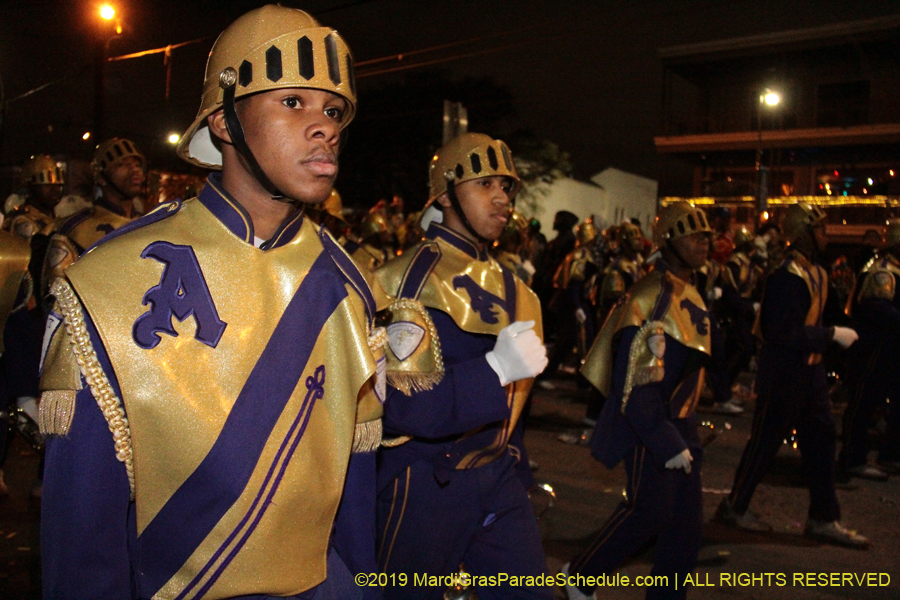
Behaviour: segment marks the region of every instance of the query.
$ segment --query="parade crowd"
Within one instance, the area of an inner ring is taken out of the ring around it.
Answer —
[[[585,550],[564,564],[561,581],[569,600],[599,597],[589,579],[611,574],[650,541],[656,543],[652,574],[683,578],[695,569],[703,525],[698,410],[753,418],[752,433],[715,519],[737,528],[765,533],[772,528],[751,511],[753,494],[786,438],[795,434],[810,495],[806,536],[850,548],[866,549],[869,540],[843,522],[834,486],[853,477],[883,480],[900,472],[900,414],[886,399],[897,396],[900,347],[900,221],[890,221],[878,246],[853,265],[844,257],[826,267],[825,213],[804,201],[786,207],[778,222],[735,224],[731,211],[677,202],[661,207],[647,237],[639,220],[606,225],[559,210],[551,233],[513,207],[522,183],[508,145],[481,133],[462,133],[439,148],[427,169],[431,186],[423,211],[407,211],[399,195],[361,211],[346,210],[335,187],[341,134],[357,112],[352,56],[341,35],[296,9],[268,5],[242,16],[219,37],[210,54],[199,113],[176,149],[181,159],[212,172],[197,195],[144,210],[148,161],[134,143],[119,136],[99,143],[92,158],[93,190],[63,197],[67,174],[50,155],[33,156],[21,168],[21,189],[7,200],[0,237],[2,352],[0,390],[14,427],[43,455],[31,494],[42,502],[41,553],[44,598],[444,598],[447,585],[410,585],[409,574],[546,577],[547,564],[530,496],[538,492],[524,436],[534,385],[553,390],[561,376],[575,377],[587,406],[584,418],[592,457],[627,474],[626,495]],[[472,586],[472,599],[554,598],[553,585]],[[684,598],[688,589],[648,587],[647,598]],[[874,456],[869,432],[883,415],[887,425]],[[834,423],[832,405],[837,395],[846,403],[840,429]]]

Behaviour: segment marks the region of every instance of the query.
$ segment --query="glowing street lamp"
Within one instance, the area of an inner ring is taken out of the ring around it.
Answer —
[[[779,104],[781,99],[780,95],[776,92],[767,89],[765,93],[761,96],[760,101],[771,107],[773,107]]]
[[[180,135],[176,133],[171,133],[168,137],[167,139],[170,144],[175,145],[180,141]]]
[[[94,132],[97,139],[102,140],[104,135],[106,63],[110,41],[117,35],[122,34],[122,27],[115,8],[109,4],[103,4],[99,10],[99,15],[103,21],[103,38],[99,43],[97,48],[94,78],[94,92],[95,96],[94,109]],[[110,25],[114,26],[110,32]]]
[[[758,141],[755,166],[757,171],[757,195],[756,199],[757,209],[757,214],[761,216],[767,213],[768,203],[767,204],[768,190],[768,168],[762,164],[762,156],[763,152],[762,141],[762,128],[763,108],[767,107],[771,109],[779,105],[781,101],[781,95],[776,91],[765,88],[759,97],[759,101],[757,113],[758,127]],[[758,218],[757,225],[761,224],[762,220]]]

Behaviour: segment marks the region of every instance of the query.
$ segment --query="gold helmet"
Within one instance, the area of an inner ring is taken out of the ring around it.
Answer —
[[[589,217],[582,223],[576,227],[575,233],[577,246],[581,247],[586,246],[593,242],[598,237],[598,231],[593,222],[593,218]]]
[[[734,232],[733,241],[736,248],[740,248],[741,246],[750,242],[755,238],[752,233],[746,226],[742,225]]]
[[[519,244],[526,233],[530,222],[519,212],[513,210],[510,214],[507,222],[498,240],[501,245],[512,243]]]
[[[816,205],[810,204],[804,201],[800,201],[789,206],[785,210],[782,225],[782,230],[785,241],[789,244],[793,243],[803,235],[809,232],[811,228],[825,219],[826,213],[821,208]]]
[[[234,100],[254,93],[285,88],[309,88],[332,92],[344,98],[349,103],[340,125],[344,127],[352,120],[356,109],[356,93],[351,52],[341,36],[333,29],[321,26],[313,17],[301,10],[273,5],[266,5],[245,14],[232,23],[218,38],[212,48],[208,59],[200,109],[195,120],[183,136],[177,148],[178,155],[189,163],[206,168],[221,169],[222,157],[212,140],[207,124],[207,117]]]
[[[360,226],[360,237],[364,240],[372,236],[390,232],[390,227],[386,217],[381,211],[370,211],[362,218]]]
[[[105,172],[107,168],[121,160],[131,157],[135,157],[141,162],[142,168],[146,168],[146,159],[136,148],[134,144],[129,140],[122,138],[113,138],[100,144],[96,147],[93,159],[91,164],[95,178]]]
[[[430,191],[428,205],[447,191],[447,176],[453,177],[454,185],[476,179],[493,176],[504,176],[513,179],[513,186],[509,194],[510,199],[514,198],[521,186],[521,181],[516,171],[510,151],[504,142],[479,133],[464,133],[451,140],[437,151],[432,159],[430,167]]]
[[[706,216],[703,210],[686,201],[678,201],[667,206],[658,212],[655,220],[653,235],[654,246],[660,247],[666,241],[674,241],[682,237],[701,232],[713,234],[713,230],[708,223]]]
[[[644,238],[640,227],[629,221],[624,221],[619,227],[619,231],[618,233],[621,241],[625,242]]]
[[[900,245],[900,219],[891,219],[887,225],[884,236],[884,248],[891,248]]]
[[[34,155],[23,166],[20,175],[21,181],[23,185],[40,185],[44,184],[61,185],[65,183],[65,172],[50,155]]]

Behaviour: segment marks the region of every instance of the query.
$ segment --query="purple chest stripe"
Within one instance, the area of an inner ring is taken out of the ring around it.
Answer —
[[[201,463],[169,500],[138,538],[143,593],[152,596],[174,576],[241,494],[255,469],[260,456],[303,371],[324,324],[346,295],[342,277],[327,254],[322,252],[292,299],[241,391],[216,442]]]

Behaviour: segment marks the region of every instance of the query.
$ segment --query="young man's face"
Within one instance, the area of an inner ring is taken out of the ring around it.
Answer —
[[[675,248],[688,267],[693,270],[699,269],[705,265],[708,257],[710,242],[710,234],[702,231],[673,240],[672,244]]]
[[[338,149],[341,121],[348,107],[346,101],[338,95],[326,91],[298,88],[288,88],[256,94],[238,102],[237,111],[243,127],[247,143],[263,170],[274,184],[285,196],[306,203],[316,203],[324,201],[330,193],[338,171]]]
[[[512,181],[509,177],[499,176],[492,176],[467,181],[456,185],[455,192],[471,226],[484,240],[493,241],[498,239],[509,218],[510,208],[509,192],[512,188]],[[450,199],[445,194],[437,199],[443,208],[444,217],[443,224],[452,230],[474,242],[479,242],[471,234],[457,214],[450,206]]]
[[[136,157],[130,156],[116,162],[112,165],[104,172],[103,177],[114,186],[113,192],[117,193],[121,192],[124,196],[123,200],[127,200],[133,198],[141,193],[145,178],[145,174],[142,161]],[[110,190],[110,186],[103,186],[107,194]]]

